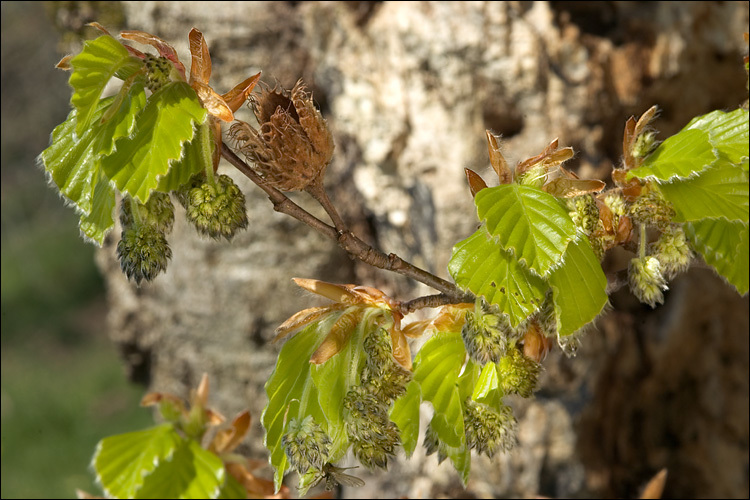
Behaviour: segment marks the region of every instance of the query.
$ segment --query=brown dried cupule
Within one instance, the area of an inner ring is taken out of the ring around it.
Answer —
[[[283,191],[302,191],[314,184],[321,183],[326,167],[330,163],[334,148],[333,139],[324,119],[314,105],[311,96],[305,92],[305,86],[300,80],[290,92],[283,89],[263,89],[261,95],[251,97],[252,108],[259,125],[257,130],[249,124],[239,121],[231,127],[230,134],[236,142],[238,150],[245,154],[255,165],[257,172],[272,186]]]

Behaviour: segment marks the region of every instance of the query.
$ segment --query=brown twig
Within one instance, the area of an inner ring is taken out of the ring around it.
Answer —
[[[269,185],[248,165],[231,150],[226,144],[222,142],[221,155],[266,193],[273,204],[275,211],[286,214],[308,225],[324,236],[334,241],[351,256],[371,266],[398,273],[441,291],[446,303],[473,302],[473,296],[462,291],[454,284],[436,276],[404,260],[395,254],[386,254],[364,242],[350,231],[333,206],[322,187],[308,190],[323,207],[334,222],[335,228],[320,220],[289,199],[284,193]],[[422,307],[435,307],[442,304],[431,306],[428,298],[420,298],[406,303],[410,312]]]

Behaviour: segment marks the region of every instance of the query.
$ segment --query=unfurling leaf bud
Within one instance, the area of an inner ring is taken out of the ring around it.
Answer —
[[[663,274],[667,280],[672,279],[678,274],[687,270],[689,266],[692,256],[692,252],[688,245],[685,233],[682,227],[678,225],[671,225],[663,232],[658,240],[650,246],[650,254],[657,258],[662,267]]]
[[[498,410],[486,404],[473,401],[472,398],[467,398],[464,410],[464,423],[466,434],[467,445],[478,452],[484,454],[491,459],[497,451],[510,451],[517,443],[517,422],[510,407],[505,405]]]
[[[190,180],[189,186],[179,189],[178,198],[185,207],[187,218],[196,228],[200,233],[215,239],[223,237],[230,241],[238,230],[246,228],[248,224],[244,194],[229,176],[225,175],[214,176],[214,183],[202,173]]]
[[[287,432],[282,438],[282,445],[289,460],[291,467],[302,475],[310,469],[321,470],[328,461],[328,455],[330,451],[331,439],[310,414],[301,421],[292,418],[287,427]]]
[[[303,83],[299,81],[290,92],[283,89],[264,89],[260,96],[251,96],[252,108],[259,125],[258,130],[243,122],[237,122],[231,127],[230,132],[238,147],[254,164],[260,175],[272,186],[283,191],[297,191],[304,190],[313,184],[321,182],[326,168],[332,158],[334,147],[333,139],[324,119],[314,105],[311,96],[307,94]]]
[[[462,329],[462,337],[469,356],[475,361],[481,364],[489,362],[497,362],[505,353],[509,342],[515,335],[506,316],[500,314],[488,306],[483,298],[477,298],[475,310],[467,312],[466,321]]]
[[[652,256],[648,256],[644,258],[633,258],[630,262],[628,272],[628,279],[631,292],[642,302],[649,304],[654,309],[657,303],[659,304],[663,303],[663,291],[669,289],[662,274],[661,265],[658,259]]]
[[[539,374],[541,370],[541,365],[532,359],[526,356],[518,349],[512,348],[498,363],[498,371],[500,387],[505,394],[517,394],[525,398],[530,397],[537,385]]]

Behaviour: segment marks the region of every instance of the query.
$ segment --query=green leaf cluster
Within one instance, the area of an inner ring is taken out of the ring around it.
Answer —
[[[342,458],[351,444],[346,430],[344,400],[350,390],[361,383],[361,373],[366,363],[363,341],[365,336],[377,328],[392,325],[393,319],[389,312],[382,308],[357,305],[342,310],[332,311],[322,320],[310,324],[285,343],[278,357],[276,367],[265,385],[268,401],[261,418],[265,431],[264,444],[270,453],[270,463],[275,468],[274,481],[277,492],[281,486],[284,475],[291,467],[282,442],[291,420],[301,421],[310,415],[330,438],[331,442],[327,457],[328,463],[334,463]],[[345,343],[339,351],[324,363],[312,364],[310,358],[330,333],[337,321],[344,316],[354,312],[361,318],[352,327],[350,331],[342,332],[346,337]],[[302,495],[315,479],[315,471],[310,471],[299,481]]]
[[[180,181],[200,170],[200,165],[179,161],[183,156],[183,147],[193,139],[197,127],[205,126],[207,114],[193,89],[184,81],[171,82],[149,96],[146,92],[147,77],[143,61],[130,55],[126,48],[111,36],[105,35],[85,43],[83,50],[69,61],[72,71],[69,82],[73,90],[71,105],[73,109],[64,122],[54,129],[50,146],[42,152],[39,158],[51,181],[80,216],[80,229],[85,238],[101,245],[106,234],[114,226],[115,189],[145,203],[154,189],[164,192],[180,187]],[[123,80],[118,93],[110,97],[102,97],[112,78]],[[177,167],[182,172],[169,174]]]
[[[91,464],[107,497],[118,498],[245,498],[245,491],[233,477],[227,473],[221,459],[214,454],[202,448],[196,440],[183,437],[171,422],[144,430],[102,438],[98,445]]]
[[[480,190],[474,199],[482,226],[472,235],[455,245],[448,268],[451,275],[460,287],[486,299],[489,303],[497,305],[502,313],[507,314],[514,328],[541,309],[547,293],[552,291],[558,334],[564,336],[572,334],[594,319],[607,303],[606,279],[587,237],[577,230],[564,205],[555,197],[535,187],[512,183]]]
[[[694,118],[683,130],[666,140],[645,160],[642,166],[629,172],[629,176],[656,183],[664,198],[672,204],[676,214],[674,221],[683,224],[693,249],[710,265],[742,294],[748,293],[748,214],[749,206],[748,145],[748,110],[738,109],[731,112],[716,111]]]

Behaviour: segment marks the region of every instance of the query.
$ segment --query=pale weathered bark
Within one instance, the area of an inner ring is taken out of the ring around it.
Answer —
[[[393,252],[445,278],[452,245],[472,232],[476,216],[462,169],[469,166],[490,180],[484,129],[503,134],[502,148],[511,162],[536,154],[555,137],[577,150],[576,163],[581,175],[605,177],[619,158],[624,120],[658,103],[663,110],[657,127],[667,134],[679,130],[694,114],[735,106],[746,98],[742,33],[748,22],[748,3],[626,2],[466,2],[447,3],[289,2],[124,2],[127,28],[150,31],[174,43],[187,58],[187,33],[194,25],[206,35],[213,59],[213,86],[222,92],[260,69],[266,82],[290,86],[301,76],[308,83],[334,133],[337,148],[326,182],[339,209],[357,232],[387,252]],[[367,487],[345,493],[363,497],[635,495],[640,484],[664,466],[671,470],[666,493],[673,496],[748,496],[748,302],[706,270],[696,270],[675,281],[664,306],[652,312],[621,290],[611,299],[615,310],[601,319],[573,360],[556,353],[548,359],[542,388],[532,401],[513,401],[521,428],[519,448],[492,461],[476,459],[466,493],[447,463],[437,468],[435,457],[399,458],[388,471],[367,476]],[[167,273],[139,289],[125,280],[114,257],[115,233],[98,258],[109,287],[111,336],[120,346],[133,377],[148,383],[150,389],[184,394],[207,371],[213,388],[212,404],[227,415],[249,406],[255,420],[248,447],[255,457],[263,456],[260,414],[266,399],[261,389],[275,362],[278,346],[267,345],[275,326],[292,313],[313,303],[290,283],[293,276],[376,286],[402,300],[431,292],[404,279],[357,265],[331,242],[293,220],[276,213],[260,191],[225,165],[247,194],[250,227],[230,244],[200,239],[178,213],[171,244],[174,256]],[[293,198],[317,211],[302,195]]]

